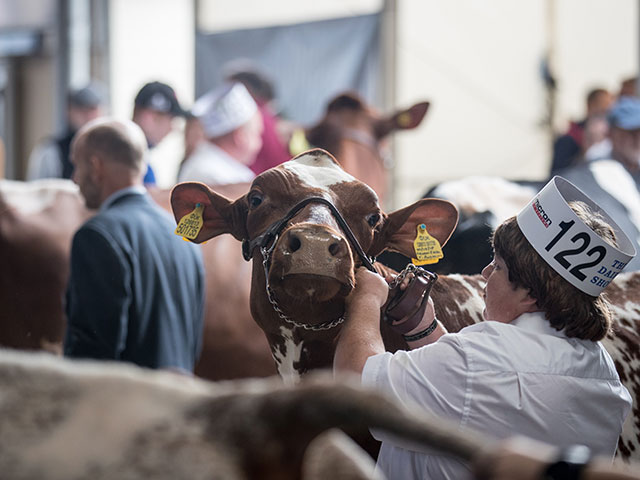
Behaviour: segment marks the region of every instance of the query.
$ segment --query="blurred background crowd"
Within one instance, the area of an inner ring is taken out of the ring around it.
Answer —
[[[168,188],[176,182],[181,163],[202,133],[189,127],[190,111],[195,101],[237,72],[250,71],[267,80],[256,104],[276,116],[282,141],[287,149],[293,125],[308,126],[319,120],[328,101],[338,93],[352,90],[381,111],[426,100],[432,103],[427,118],[415,132],[395,136],[391,145],[390,206],[402,206],[440,182],[472,175],[495,175],[510,179],[544,180],[551,171],[555,156],[573,157],[607,129],[597,120],[621,92],[634,94],[638,64],[638,1],[622,0],[613,5],[605,0],[507,1],[479,2],[475,1],[361,0],[313,2],[303,7],[291,0],[227,2],[223,0],[0,0],[0,133],[4,178],[20,180],[35,177],[33,154],[47,142],[63,142],[85,119],[105,113],[134,120],[146,131],[151,149],[150,163],[158,186]],[[137,98],[143,86],[155,82],[167,86],[167,99],[175,92],[176,105],[151,104],[152,96]],[[140,107],[150,107],[152,112],[171,115],[145,115]],[[557,138],[565,133],[563,143],[554,147]],[[149,129],[159,130],[149,139]]]

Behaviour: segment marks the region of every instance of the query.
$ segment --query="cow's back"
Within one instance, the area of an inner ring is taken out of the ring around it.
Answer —
[[[2,267],[0,278],[0,304],[2,308],[0,315],[0,345],[26,349],[60,350],[65,323],[63,311],[63,298],[68,275],[71,239],[75,230],[92,214],[84,207],[76,186],[71,181],[59,180],[40,181],[28,184],[4,180],[0,182],[0,263]]]
[[[0,263],[3,267],[0,272],[0,346],[22,349],[47,350],[60,353],[66,325],[64,310],[64,298],[69,272],[71,241],[76,230],[94,213],[86,209],[78,189],[71,181],[53,179],[33,182],[0,181]],[[268,376],[276,373],[274,364],[265,336],[253,320],[249,310],[250,264],[243,260],[239,243],[230,236],[221,236],[202,246],[206,273],[206,303],[202,354],[196,368],[197,375],[213,380]],[[163,208],[169,210],[169,190],[151,189],[151,197]],[[245,193],[248,185],[230,185],[220,188],[221,192],[232,197]]]
[[[623,426],[623,433],[619,442],[618,455],[624,458],[636,458],[640,451],[640,407],[637,402],[640,395],[640,272],[631,272],[618,275],[605,291],[612,306],[614,321],[612,331],[602,342],[613,359],[620,378],[631,394],[633,401],[632,410]]]

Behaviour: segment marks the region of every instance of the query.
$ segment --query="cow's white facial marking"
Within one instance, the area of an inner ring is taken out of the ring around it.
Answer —
[[[339,183],[355,181],[355,178],[344,171],[329,158],[325,155],[304,155],[283,164],[284,168],[296,175],[301,181],[308,186],[315,188],[321,188],[325,189],[331,186]]]
[[[293,331],[287,327],[281,326],[280,329],[281,338],[283,339],[283,345],[279,345],[272,349],[273,355],[277,365],[277,369],[285,385],[290,386],[297,384],[300,379],[299,372],[295,370],[293,363],[300,362],[301,354],[303,346],[301,342],[297,344],[293,338]]]

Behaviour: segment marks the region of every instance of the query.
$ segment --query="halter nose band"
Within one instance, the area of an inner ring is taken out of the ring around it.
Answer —
[[[375,271],[373,265],[374,260],[367,256],[350,228],[336,207],[327,199],[320,197],[309,197],[296,204],[283,218],[275,222],[268,227],[265,232],[252,240],[244,239],[242,243],[243,258],[247,261],[251,260],[252,252],[256,247],[265,248],[276,241],[277,237],[291,219],[303,208],[310,203],[320,203],[326,205],[329,209],[355,251],[362,261],[363,265],[371,271]]]

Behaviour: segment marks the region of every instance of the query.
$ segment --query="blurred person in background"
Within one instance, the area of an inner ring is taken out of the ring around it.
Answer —
[[[73,137],[80,128],[90,121],[95,119],[104,114],[105,96],[102,87],[94,82],[83,87],[70,91],[67,97],[67,129],[62,135],[45,139],[35,146],[29,158],[27,173],[27,180],[34,180],[44,178],[63,178],[70,179],[73,173],[73,165],[70,159],[70,148]]]
[[[206,140],[202,126],[198,118],[189,112],[185,118],[185,122],[183,134],[184,152],[182,163],[191,156],[201,142],[207,141]]]
[[[578,122],[571,122],[568,131],[556,139],[553,146],[553,154],[551,170],[552,176],[563,168],[579,163],[584,160],[585,153],[593,146],[605,140],[607,136],[607,124],[606,115],[612,104],[614,99],[610,92],[602,88],[595,88],[588,92],[586,99],[586,117]]]
[[[175,221],[153,201],[141,183],[145,169],[146,140],[140,128],[130,120],[119,121],[112,118],[94,120],[81,129],[72,144],[72,160],[75,166],[73,180],[78,186],[88,208],[99,210],[74,234],[71,250],[70,272],[66,299],[67,327],[64,343],[64,354],[69,357],[124,361],[144,367],[170,369],[191,374],[201,351],[205,289],[204,269],[200,248],[174,235]]]
[[[638,77],[634,76],[635,77],[630,77],[625,79],[621,82],[620,87],[619,97],[628,96],[636,96]]]
[[[190,157],[182,163],[178,176],[178,182],[199,181],[211,186],[216,185],[251,182],[256,174],[248,167],[255,161],[256,155],[262,144],[262,119],[255,102],[245,87],[240,83],[225,83],[197,100],[192,109],[192,114],[200,121],[206,141],[200,142]]]
[[[286,145],[279,136],[278,127],[279,119],[274,110],[274,103],[276,99],[276,93],[272,82],[265,73],[261,71],[259,67],[247,61],[234,61],[223,67],[225,81],[242,83],[247,89],[256,103],[263,121],[262,146],[250,168],[257,175],[290,159],[291,155]]]
[[[149,149],[156,147],[173,129],[173,121],[176,116],[186,116],[187,112],[181,107],[173,88],[164,83],[154,81],[144,85],[137,94],[134,101],[134,107],[132,120],[143,130]],[[147,168],[144,178],[144,185],[156,185],[156,179],[155,174],[147,158]]]
[[[626,96],[620,98],[611,109],[608,116],[610,149],[607,156],[569,167],[558,173],[576,185],[607,211],[613,219],[631,238],[637,251],[640,251],[640,98]],[[626,267],[628,271],[640,271],[640,257],[635,257]]]

